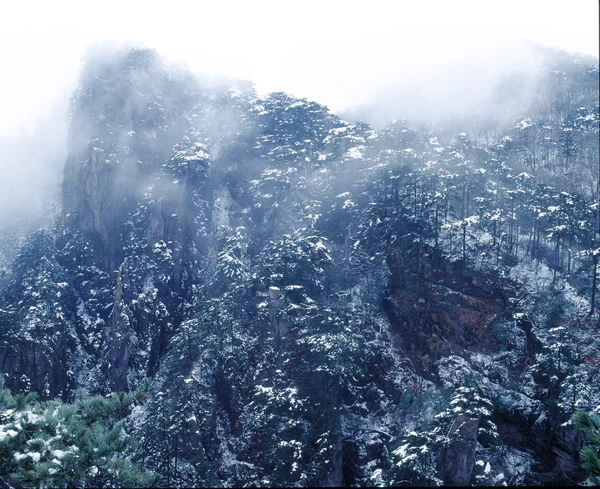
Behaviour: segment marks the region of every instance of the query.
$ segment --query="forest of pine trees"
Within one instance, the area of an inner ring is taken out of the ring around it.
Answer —
[[[536,76],[537,94],[515,122],[499,128],[483,121],[473,133],[415,126],[401,118],[381,129],[340,119],[323,105],[277,92],[260,98],[248,82],[216,83],[170,66],[151,49],[107,48],[86,59],[71,104],[69,154],[65,164],[61,212],[52,225],[26,236],[0,286],[0,487],[112,487],[478,485],[581,484],[599,478],[597,429],[600,400],[599,294],[600,218],[598,60],[550,51]],[[508,77],[502,86],[504,98],[519,89],[519,79]]]

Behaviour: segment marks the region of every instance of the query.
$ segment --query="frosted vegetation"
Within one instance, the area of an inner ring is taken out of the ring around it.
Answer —
[[[0,227],[0,362],[5,379],[0,387],[0,487],[336,486],[581,484],[594,479],[599,442],[593,424],[600,409],[600,367],[598,275],[600,252],[598,59],[540,50],[541,64],[531,79],[510,73],[491,88],[519,114],[510,122],[479,118],[417,126],[401,118],[376,129],[364,123],[345,121],[318,103],[276,92],[259,98],[250,82],[207,79],[170,65],[151,50],[104,46],[88,55],[71,101],[68,147],[60,196],[18,225]],[[523,87],[533,85],[535,94],[523,101]],[[45,227],[31,233],[39,218]]]

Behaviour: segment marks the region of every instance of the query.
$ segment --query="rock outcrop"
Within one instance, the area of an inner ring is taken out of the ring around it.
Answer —
[[[137,203],[170,153],[173,145],[181,140],[185,130],[184,114],[185,110],[184,102],[188,88],[184,83],[174,80],[155,53],[148,49],[130,50],[117,49],[109,56],[104,52],[97,57],[88,58],[80,76],[80,87],[73,97],[73,112],[68,139],[69,154],[64,168],[62,199],[62,223],[77,227],[94,238],[101,261],[110,272],[117,269],[123,257],[123,227]]]
[[[442,448],[438,461],[437,468],[439,474],[445,485],[456,486],[467,486],[471,485],[475,469],[477,441],[479,424],[479,419],[461,415],[455,419],[450,428],[448,445]]]

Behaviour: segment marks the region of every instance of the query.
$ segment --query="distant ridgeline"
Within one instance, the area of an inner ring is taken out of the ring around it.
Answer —
[[[0,364],[7,388],[0,386],[0,486],[208,486],[318,486],[476,484],[575,484],[587,479],[578,456],[587,439],[568,421],[577,408],[592,413],[600,407],[599,262],[600,257],[598,61],[559,53],[548,56],[533,99],[513,126],[488,140],[493,123],[471,136],[464,133],[436,135],[398,120],[378,132],[365,124],[345,122],[319,104],[277,92],[260,99],[250,84],[209,81],[169,66],[151,50],[104,47],[88,57],[72,100],[69,145],[62,188],[62,214],[55,226],[32,234],[17,252],[10,272],[0,283]],[[518,77],[503,81],[518,87]]]

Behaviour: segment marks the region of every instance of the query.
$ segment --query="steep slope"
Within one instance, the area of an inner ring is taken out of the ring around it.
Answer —
[[[163,486],[482,484],[579,483],[585,478],[576,458],[584,440],[567,421],[576,408],[592,411],[600,404],[600,390],[588,380],[598,376],[597,304],[598,208],[587,191],[567,193],[522,170],[517,154],[504,143],[486,148],[459,132],[449,144],[400,120],[379,131],[342,120],[322,105],[277,92],[259,99],[249,84],[217,85],[170,67],[150,50],[112,49],[89,58],[74,96],[60,225],[32,235],[20,250],[0,302],[0,365],[12,390],[38,392],[45,398],[72,399],[77,388],[88,395],[135,388],[151,377],[148,397],[121,424],[141,442],[131,460],[160,475]],[[587,156],[570,163],[585,169],[598,144],[588,135],[575,143]],[[586,134],[598,133],[598,118],[586,119]],[[546,165],[557,165],[562,155],[548,152]],[[523,139],[520,147],[535,150],[537,142]]]

